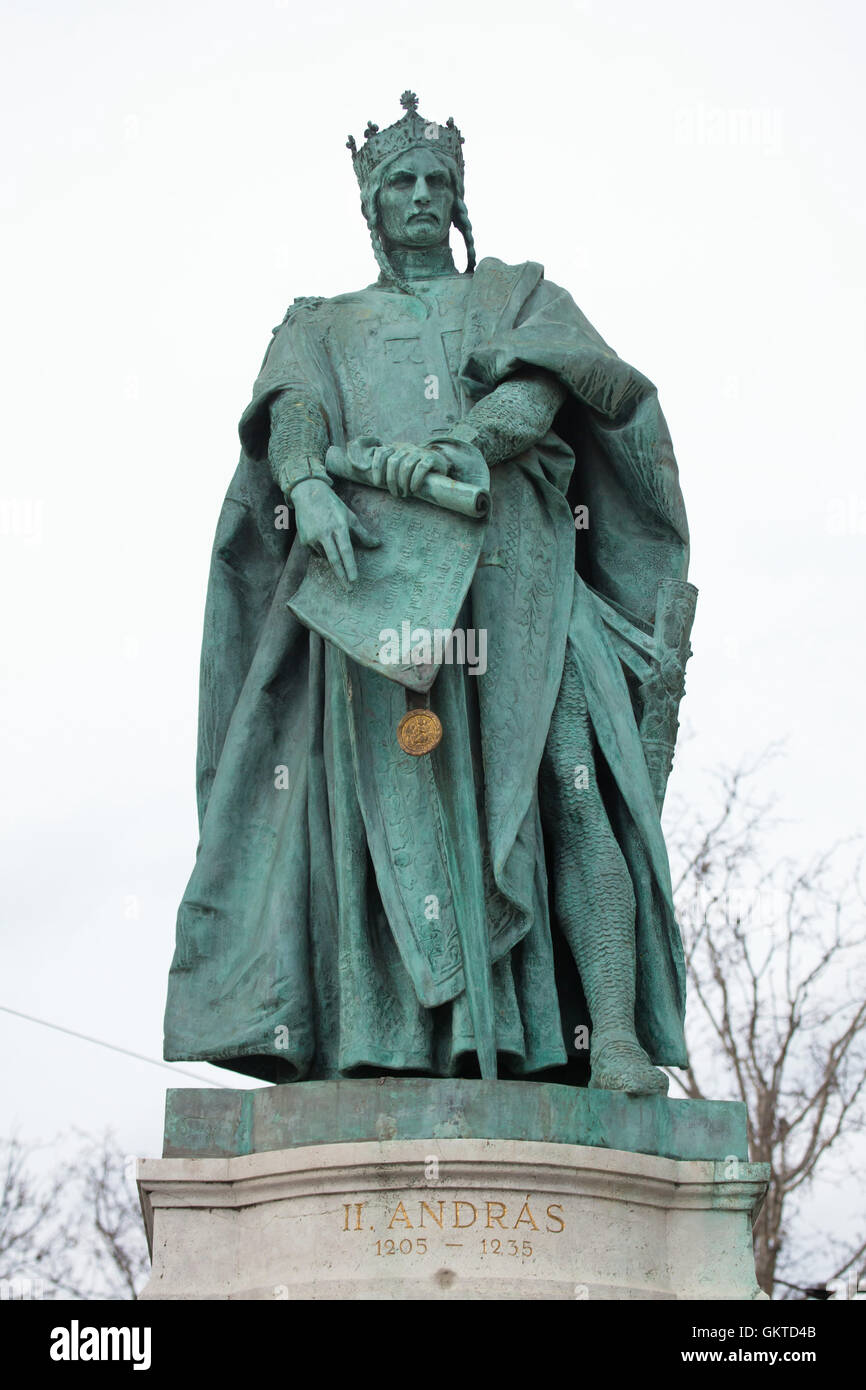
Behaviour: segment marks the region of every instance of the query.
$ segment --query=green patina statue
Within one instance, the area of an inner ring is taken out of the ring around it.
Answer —
[[[166,1018],[165,1058],[206,1060],[274,1082],[400,1073],[556,1080],[637,1094],[665,1093],[663,1065],[685,1066],[683,958],[659,816],[673,753],[696,590],[687,583],[688,531],[670,439],[653,384],[618,358],[538,263],[477,262],[464,196],[462,138],[455,125],[426,122],[407,91],[402,119],[383,131],[370,123],[361,149],[349,141],[380,276],[373,286],[331,299],[297,299],[275,332],[240,424],[242,454],[219,520],[209,584],[201,669],[198,788],[201,835],[197,861],[179,912]],[[448,244],[452,224],[464,237],[469,265],[459,274]]]

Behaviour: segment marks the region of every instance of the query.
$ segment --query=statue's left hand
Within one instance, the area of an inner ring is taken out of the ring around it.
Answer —
[[[427,449],[407,444],[376,447],[370,453],[370,481],[374,486],[386,487],[396,498],[418,493],[427,475],[433,471],[446,474],[450,471],[450,463],[439,454]]]

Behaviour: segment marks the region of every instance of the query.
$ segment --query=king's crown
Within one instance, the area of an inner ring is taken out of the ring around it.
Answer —
[[[462,151],[463,139],[451,116],[444,126],[424,119],[417,111],[418,99],[413,92],[406,90],[399,99],[406,114],[397,122],[381,131],[375,123],[369,122],[364,133],[365,143],[359,150],[353,136],[348,136],[347,145],[351,152],[356,175],[362,188],[367,184],[376,168],[384,161],[408,149],[420,147],[433,149],[450,157],[455,162],[462,180],[464,163]]]

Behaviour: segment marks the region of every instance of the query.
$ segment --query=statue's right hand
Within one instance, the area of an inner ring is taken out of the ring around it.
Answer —
[[[299,539],[315,553],[327,558],[338,580],[346,587],[357,579],[357,569],[353,553],[352,536],[362,545],[369,548],[377,547],[381,542],[369,532],[356,516],[335,494],[327,484],[317,479],[307,479],[295,485],[290,494],[295,513]]]

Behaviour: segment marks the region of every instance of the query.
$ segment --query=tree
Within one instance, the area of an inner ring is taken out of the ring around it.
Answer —
[[[827,1237],[811,1247],[800,1233],[805,1200],[817,1176],[829,1177],[834,1162],[849,1181],[851,1148],[863,1131],[866,1082],[866,962],[861,861],[851,857],[852,841],[836,845],[799,866],[785,858],[766,867],[765,845],[776,825],[772,803],[758,799],[752,788],[776,750],[768,750],[755,764],[719,775],[719,802],[712,817],[696,817],[693,807],[675,803],[668,833],[678,915],[683,932],[688,980],[687,1032],[692,1065],[686,1073],[670,1073],[688,1098],[738,1098],[747,1106],[750,1159],[771,1165],[770,1188],[754,1229],[757,1281],[771,1295],[776,1285],[794,1291],[821,1266],[825,1284],[852,1270],[859,1273],[866,1251],[866,1231],[846,1243]]]
[[[68,1153],[61,1166],[46,1172],[42,1144],[23,1145],[16,1137],[0,1142],[0,1283],[3,1298],[133,1299],[145,1280],[149,1264],[141,1215],[130,1175],[130,1164],[109,1131],[100,1138],[85,1135],[61,1136],[50,1145],[53,1152]]]
[[[87,1297],[120,1298],[135,1298],[147,1277],[150,1262],[147,1251],[142,1215],[134,1181],[134,1159],[123,1154],[109,1132],[98,1141],[86,1140],[79,1156],[78,1175],[83,1244],[88,1253],[89,1287],[102,1287],[105,1292]]]
[[[72,1271],[73,1234],[59,1214],[64,1187],[59,1176],[45,1176],[38,1173],[38,1145],[24,1145],[16,1135],[0,1142],[0,1290],[3,1298],[40,1298],[68,1292]]]

